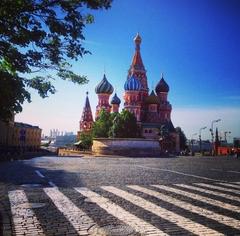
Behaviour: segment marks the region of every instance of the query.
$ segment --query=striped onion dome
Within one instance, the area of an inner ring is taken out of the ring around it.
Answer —
[[[161,79],[158,83],[155,89],[156,93],[164,92],[168,93],[166,92],[169,92],[169,87],[165,80],[164,79],[162,74]]]
[[[145,103],[150,104],[159,104],[160,102],[158,96],[154,93],[153,89],[151,93],[147,98],[146,97]]]
[[[113,92],[113,87],[108,81],[105,74],[104,74],[103,78],[100,83],[96,86],[95,90],[96,94],[106,93],[107,94],[112,94]]]
[[[111,103],[111,104],[115,104],[119,105],[121,102],[121,101],[118,97],[116,93],[115,94],[112,98]]]
[[[125,91],[137,91],[141,90],[141,86],[142,87],[140,82],[137,78],[132,75],[125,83],[124,86]]]

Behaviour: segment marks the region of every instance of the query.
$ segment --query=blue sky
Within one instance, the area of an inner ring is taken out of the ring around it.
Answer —
[[[86,40],[85,47],[91,51],[93,55],[88,55],[76,62],[72,62],[74,71],[88,76],[90,83],[83,86],[77,86],[65,81],[55,81],[54,83],[58,92],[47,99],[40,99],[35,93],[30,104],[25,103],[23,112],[16,116],[16,120],[39,125],[47,135],[52,127],[65,131],[78,131],[79,122],[85,98],[85,93],[88,89],[93,114],[97,103],[97,97],[94,91],[96,84],[102,79],[105,67],[106,76],[116,90],[122,100],[123,87],[134,51],[133,39],[138,30],[142,38],[141,51],[143,61],[147,70],[148,82],[150,90],[154,88],[159,79],[162,71],[170,87],[169,100],[173,106],[172,119],[175,126],[181,126],[188,137],[204,126],[210,126],[212,120],[219,118],[223,120],[217,124],[221,132],[231,131],[231,137],[240,136],[240,55],[240,1],[236,0],[146,0],[115,0],[110,11],[94,11],[95,23],[86,27],[85,32]],[[202,131],[204,138],[209,138],[210,131]]]

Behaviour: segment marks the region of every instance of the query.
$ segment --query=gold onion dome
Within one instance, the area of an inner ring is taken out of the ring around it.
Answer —
[[[113,92],[113,87],[108,81],[105,74],[104,75],[102,81],[96,86],[95,90],[96,94],[100,94],[102,93],[105,94],[103,93],[108,94],[112,94]]]
[[[156,96],[156,95],[153,90],[152,90],[151,94],[146,98],[145,103],[148,104],[159,104],[160,102],[158,96]]]
[[[163,92],[167,92],[165,93],[169,92],[169,87],[165,80],[164,81],[163,75],[162,73],[161,79],[158,83],[155,89],[156,93]]]

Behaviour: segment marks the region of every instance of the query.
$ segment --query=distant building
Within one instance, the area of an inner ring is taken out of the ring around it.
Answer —
[[[233,143],[235,148],[240,148],[240,137],[237,137],[233,138]]]
[[[55,137],[60,135],[60,131],[57,129],[51,129],[50,132],[50,138],[57,138]]]
[[[234,139],[233,137],[233,143],[221,142],[220,145],[219,145],[216,153],[218,154],[216,155],[232,155],[238,152],[240,153],[240,138],[235,137]]]
[[[198,140],[189,140],[188,144],[191,151],[196,152],[200,152],[200,141]],[[201,140],[201,151],[204,152],[211,152],[212,148],[212,145],[210,141],[208,140]]]
[[[61,136],[57,136],[54,144],[53,145],[53,146],[57,147],[61,147],[72,146],[76,141],[76,137],[78,136],[74,135],[65,135]]]

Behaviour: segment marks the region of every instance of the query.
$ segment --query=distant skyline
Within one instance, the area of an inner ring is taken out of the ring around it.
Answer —
[[[170,87],[169,100],[172,105],[172,120],[175,127],[180,126],[189,139],[193,133],[198,133],[201,127],[208,126],[206,130],[202,131],[202,135],[205,140],[210,138],[209,128],[212,120],[220,118],[221,122],[217,123],[220,132],[231,131],[231,137],[240,137],[240,68],[239,64],[240,58],[240,1],[234,0],[201,0],[197,1],[187,0],[174,0],[170,1],[162,0],[123,0],[119,1],[114,0],[110,11],[94,11],[95,21],[94,25],[88,25],[85,31],[86,41],[83,45],[93,53],[76,62],[72,60],[73,70],[77,73],[87,76],[90,81],[87,85],[78,86],[65,81],[54,81],[57,90],[56,94],[44,99],[39,98],[37,94],[33,91],[32,104],[24,103],[23,112],[16,116],[16,121],[37,125],[42,128],[44,134],[49,134],[50,129],[56,128],[62,131],[72,131],[77,132],[87,90],[94,116],[97,99],[95,92],[95,87],[103,77],[104,69],[108,79],[123,102],[123,87],[134,51],[134,44],[133,39],[138,31],[142,38],[141,51],[143,62],[147,71],[149,93],[155,87],[162,73]]]

